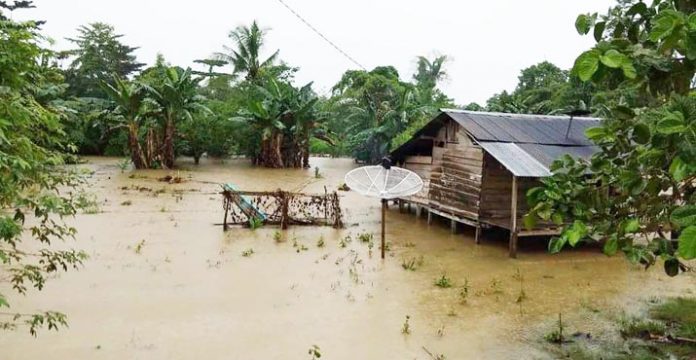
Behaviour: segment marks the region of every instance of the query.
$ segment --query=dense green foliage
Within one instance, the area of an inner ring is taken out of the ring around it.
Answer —
[[[561,114],[577,110],[589,110],[596,103],[601,103],[601,98],[597,99],[597,93],[596,88],[589,84],[582,83],[576,76],[545,61],[522,70],[518,78],[518,85],[512,93],[504,91],[495,95],[488,99],[485,110],[494,112],[540,114]],[[475,104],[469,105],[471,110],[481,110],[485,109]]]
[[[138,48],[128,46],[120,42],[122,35],[116,34],[114,28],[110,25],[98,22],[77,28],[78,36],[73,39],[67,39],[77,47],[65,52],[62,56],[69,56],[72,60],[65,74],[66,81],[69,85],[68,94],[79,97],[89,97],[102,98],[106,97],[100,84],[104,81],[108,82],[112,80],[114,75],[123,78],[140,71],[144,64],[137,62],[133,51]]]
[[[80,180],[76,175],[63,169],[66,147],[62,122],[64,114],[62,107],[54,104],[55,98],[64,90],[62,74],[54,64],[55,54],[41,47],[42,38],[35,22],[15,22],[4,16],[9,5],[0,2],[0,124],[0,262],[6,275],[1,279],[17,292],[24,295],[30,287],[42,290],[47,279],[55,273],[80,266],[87,255],[75,250],[52,250],[51,243],[73,237],[75,229],[65,224],[61,219],[74,215],[79,205],[78,196],[74,190]],[[25,323],[33,335],[43,326],[53,329],[66,324],[65,315],[51,311],[32,314],[9,312],[10,304],[4,294],[0,293],[0,329],[11,329]]]
[[[580,34],[593,33],[597,44],[577,58],[572,73],[583,81],[589,81],[606,89],[608,95],[599,113],[604,119],[600,127],[588,130],[587,135],[600,149],[589,162],[567,157],[553,164],[554,175],[544,181],[544,186],[530,191],[528,197],[533,207],[526,219],[530,226],[537,217],[566,225],[564,233],[550,243],[550,250],[556,252],[567,244],[574,246],[582,241],[602,241],[607,255],[623,252],[632,261],[649,266],[662,258],[666,273],[673,276],[688,268],[683,260],[696,259],[696,190],[694,183],[696,176],[696,98],[692,88],[696,64],[696,6],[690,1],[657,0],[650,5],[642,2],[621,1],[604,16],[593,14],[579,16],[575,26]]]

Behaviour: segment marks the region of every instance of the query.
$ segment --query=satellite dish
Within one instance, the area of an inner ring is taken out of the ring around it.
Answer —
[[[360,167],[350,171],[345,176],[345,182],[348,187],[362,195],[370,197],[380,198],[382,202],[382,223],[381,246],[381,258],[385,259],[385,218],[386,214],[387,200],[402,197],[413,195],[419,192],[423,186],[423,180],[415,173],[406,169],[392,166],[390,158],[386,157],[382,160],[381,165]]]

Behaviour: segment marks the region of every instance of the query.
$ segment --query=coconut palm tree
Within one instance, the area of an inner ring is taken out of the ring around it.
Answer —
[[[114,75],[113,85],[105,82],[101,82],[101,87],[116,106],[115,111],[117,121],[119,121],[118,127],[126,127],[128,134],[128,141],[131,159],[136,169],[148,168],[150,165],[146,159],[138,137],[141,123],[143,119],[141,110],[144,102],[148,95],[148,91],[146,87],[139,83],[135,82],[129,82]]]
[[[444,69],[444,65],[448,60],[447,56],[443,55],[437,57],[431,61],[423,56],[417,56],[417,70],[413,77],[417,84],[430,88],[435,88],[438,82],[446,78],[447,74]]]
[[[261,51],[263,47],[266,30],[260,28],[255,20],[249,27],[245,26],[240,26],[230,32],[229,37],[235,42],[235,48],[224,47],[227,53],[220,53],[216,54],[219,59],[231,63],[234,67],[234,73],[244,73],[248,81],[255,81],[259,78],[261,71],[265,68],[273,65],[278,58],[279,50],[277,50],[270,56],[264,60],[261,60]]]

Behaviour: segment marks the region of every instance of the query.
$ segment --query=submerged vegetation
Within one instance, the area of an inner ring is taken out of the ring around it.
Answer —
[[[556,343],[573,343],[563,349],[559,348],[555,350],[563,356],[574,359],[590,359],[599,357],[609,359],[642,359],[655,358],[690,359],[696,351],[696,299],[690,298],[669,298],[662,302],[650,305],[646,315],[639,317],[621,317],[616,324],[616,330],[620,335],[619,340],[596,339],[586,336],[582,337],[570,336],[564,333],[565,326],[561,321],[560,314],[558,327],[546,336],[548,341]]]
[[[452,281],[449,277],[446,276],[446,274],[442,274],[441,277],[437,278],[434,283],[435,286],[442,288],[449,288],[453,286]]]

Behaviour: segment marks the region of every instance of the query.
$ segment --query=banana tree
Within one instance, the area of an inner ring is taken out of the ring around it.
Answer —
[[[119,123],[117,127],[126,127],[128,135],[128,141],[131,159],[136,169],[148,168],[150,165],[146,159],[141,145],[139,141],[139,132],[141,123],[143,119],[141,110],[148,93],[147,88],[136,82],[129,82],[114,75],[113,85],[105,82],[101,83],[102,88],[115,105],[115,118]]]
[[[261,134],[259,150],[254,158],[257,165],[275,168],[286,167],[309,167],[309,141],[312,136],[330,142],[323,127],[323,119],[318,113],[317,106],[318,98],[311,88],[311,83],[306,85],[299,89],[286,82],[272,80],[268,80],[261,86],[256,86],[254,95],[240,114],[240,118],[252,126],[255,133]]]
[[[283,108],[280,100],[282,96],[280,89],[275,81],[270,81],[266,88],[258,86],[254,89],[255,95],[250,97],[245,107],[241,109],[238,118],[236,119],[247,123],[255,130],[251,133],[260,134],[260,143],[256,153],[252,155],[254,164],[272,168],[281,168],[285,166],[281,149],[283,142],[283,131],[286,127],[281,118],[283,112]]]
[[[166,75],[161,84],[150,90],[153,100],[159,105],[159,115],[162,122],[163,133],[162,144],[160,151],[162,159],[162,165],[167,168],[173,168],[176,155],[174,143],[175,141],[177,124],[181,121],[193,121],[192,113],[198,111],[211,112],[202,102],[206,99],[198,93],[199,85],[201,78],[192,78],[192,72],[190,68],[184,70],[180,68],[173,67],[166,69]]]

